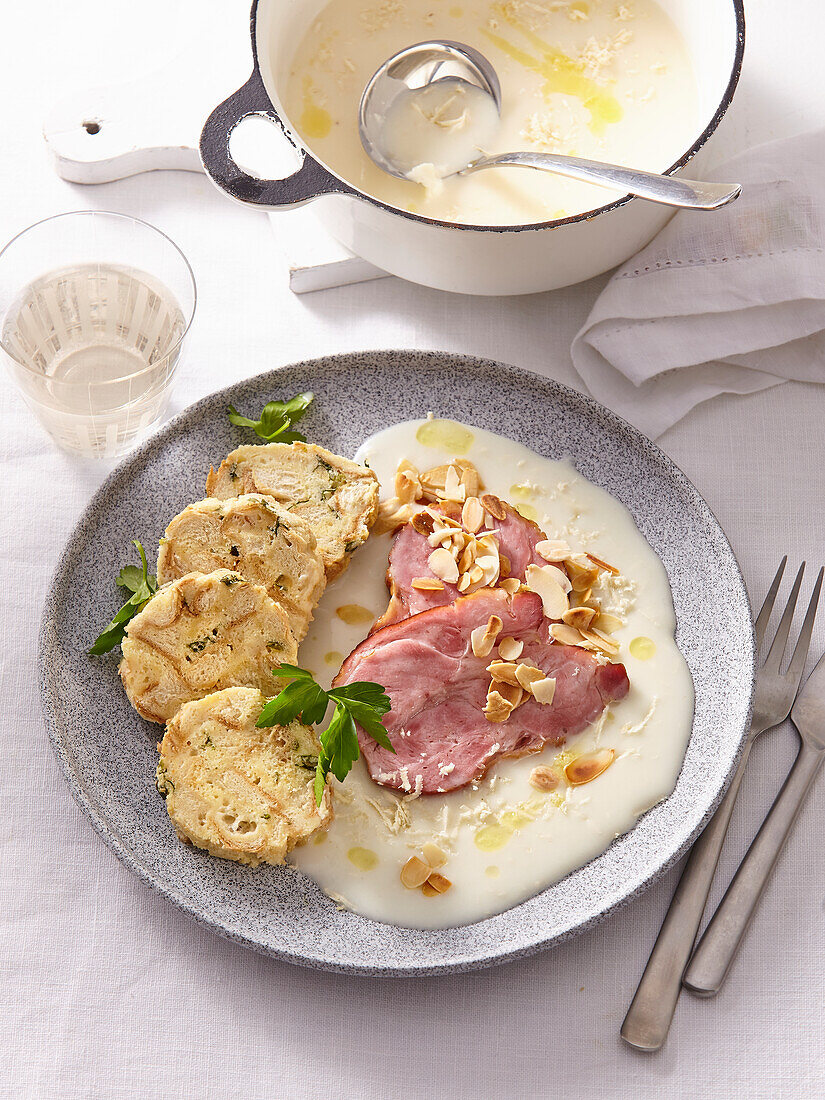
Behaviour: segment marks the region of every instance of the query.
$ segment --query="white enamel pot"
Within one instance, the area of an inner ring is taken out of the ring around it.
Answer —
[[[217,186],[238,201],[269,210],[288,210],[312,202],[315,214],[332,236],[353,252],[390,273],[437,289],[479,295],[515,295],[549,290],[583,281],[622,263],[650,241],[672,215],[671,209],[626,195],[578,216],[519,226],[467,226],[431,219],[389,206],[339,177],[307,151],[282,106],[282,92],[297,43],[325,4],[325,0],[254,0],[251,17],[254,70],[246,84],[213,110],[201,133],[200,152],[204,167]],[[690,165],[690,177],[700,178],[708,144],[731,103],[741,71],[744,48],[744,0],[659,0],[684,38],[698,79],[701,132],[666,174],[677,174]],[[230,136],[240,121],[250,115],[261,115],[277,123],[290,143],[303,155],[301,167],[285,179],[257,179],[239,167],[230,154]]]

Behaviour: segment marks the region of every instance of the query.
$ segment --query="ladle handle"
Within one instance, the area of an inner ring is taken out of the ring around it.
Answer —
[[[628,193],[658,203],[677,207],[707,210],[716,209],[732,201],[740,194],[741,185],[695,181],[676,176],[665,176],[601,162],[549,153],[515,152],[480,158],[459,174],[463,175],[487,168],[513,166],[546,171]]]
[[[273,108],[257,67],[249,80],[214,109],[204,125],[199,142],[200,155],[205,170],[217,186],[238,201],[272,209],[297,207],[323,194],[351,192],[349,187],[326,170],[304,151],[302,165],[292,174],[282,179],[259,179],[245,172],[233,159],[229,149],[231,134],[240,121],[251,115],[263,116],[279,126],[286,140],[294,145],[281,120]]]

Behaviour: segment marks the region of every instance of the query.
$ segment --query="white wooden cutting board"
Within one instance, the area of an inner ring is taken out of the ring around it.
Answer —
[[[203,172],[197,148],[203,123],[215,106],[249,78],[251,59],[247,11],[241,6],[209,4],[209,17],[200,20],[189,44],[161,68],[117,86],[93,88],[56,105],[44,121],[44,137],[57,173],[70,182],[93,185],[147,172],[172,169]],[[301,209],[269,214],[275,244],[284,261],[292,291],[301,293],[385,277],[386,273],[358,258],[333,239],[313,216],[311,204]],[[233,137],[232,151],[241,166],[263,176],[284,176],[295,169],[295,153],[275,125],[258,118],[241,123]]]

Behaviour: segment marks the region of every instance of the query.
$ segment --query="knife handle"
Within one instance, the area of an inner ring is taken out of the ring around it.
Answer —
[[[721,987],[750,924],[768,880],[790,833],[807,793],[825,758],[825,751],[810,748],[803,743],[793,767],[706,930],[691,960],[684,977],[684,984],[691,992],[704,997],[714,996]]]
[[[648,962],[621,1029],[621,1037],[630,1045],[645,1051],[656,1051],[662,1046],[667,1036],[681,989],[682,976],[693,949],[752,743],[753,732],[746,742],[741,760],[730,786],[713,817],[692,848]]]

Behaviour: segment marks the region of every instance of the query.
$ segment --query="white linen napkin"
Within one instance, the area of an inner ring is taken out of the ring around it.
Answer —
[[[742,183],[742,195],[730,205],[714,212],[679,211],[650,244],[615,272],[571,345],[573,364],[592,395],[652,437],[658,436],[698,404],[722,392],[749,393],[793,379],[825,383],[825,130],[757,146],[709,173],[707,178]]]

